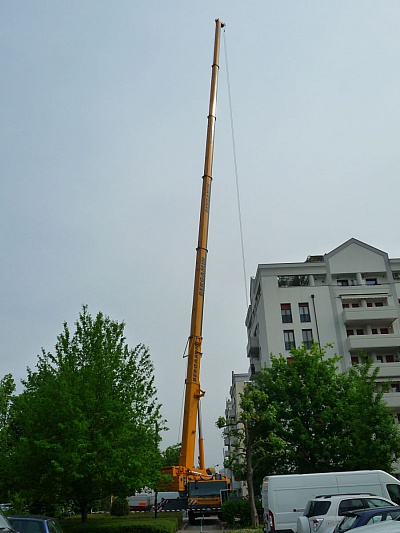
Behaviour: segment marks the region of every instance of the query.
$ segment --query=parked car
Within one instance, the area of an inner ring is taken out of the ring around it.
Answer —
[[[7,517],[14,530],[15,530],[19,533],[63,533],[61,527],[58,523],[56,519],[50,517],[44,516],[20,515],[12,515]]]
[[[314,498],[307,502],[303,516],[297,519],[297,533],[333,533],[334,529],[346,513],[353,510],[370,508],[394,506],[395,505],[391,500],[371,494],[366,493],[362,494],[345,494],[325,495]]]
[[[400,481],[391,475],[381,470],[363,470],[359,471],[333,472],[301,474],[273,475],[264,477],[262,487],[262,503],[264,515],[265,532],[282,533],[292,533],[297,531],[297,519],[303,515],[307,501],[314,499],[317,495],[352,494],[371,493],[377,496],[391,500],[394,505],[400,505]]]
[[[9,531],[15,533],[11,524],[4,515],[2,511],[0,509],[0,529],[2,532],[6,532]]]
[[[337,525],[334,530],[334,533],[343,533],[351,529],[380,522],[396,520],[400,515],[400,506],[394,506],[392,507],[387,507],[363,509],[348,512]]]
[[[376,523],[371,525],[363,526],[357,529],[357,533],[400,533],[400,520],[393,520],[391,521],[387,521]]]

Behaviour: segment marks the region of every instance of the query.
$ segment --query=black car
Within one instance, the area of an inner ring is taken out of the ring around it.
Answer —
[[[20,515],[13,515],[6,517],[12,526],[18,533],[63,533],[61,528],[56,519],[50,517],[44,516]]]
[[[351,529],[388,520],[396,520],[400,515],[400,506],[382,507],[363,509],[346,512],[342,520],[338,523],[333,532],[334,533],[343,533]]]

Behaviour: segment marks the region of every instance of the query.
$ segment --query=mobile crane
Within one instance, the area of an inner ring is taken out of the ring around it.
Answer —
[[[187,346],[187,371],[185,383],[185,398],[182,431],[182,440],[180,457],[178,466],[163,467],[162,472],[171,481],[167,482],[168,490],[180,493],[180,499],[174,501],[174,508],[183,508],[188,509],[189,522],[193,524],[197,516],[205,516],[218,513],[221,508],[222,491],[230,491],[229,480],[226,476],[215,473],[215,468],[205,468],[204,449],[201,422],[200,401],[205,393],[200,386],[200,369],[202,354],[202,329],[204,302],[207,255],[207,249],[212,173],[213,150],[216,115],[216,102],[219,61],[220,35],[224,24],[217,18],[216,23],[207,133],[201,203],[199,224],[198,245],[196,249],[196,260],[190,334]],[[197,431],[198,425],[198,467],[194,465]],[[167,489],[164,482],[162,491]]]

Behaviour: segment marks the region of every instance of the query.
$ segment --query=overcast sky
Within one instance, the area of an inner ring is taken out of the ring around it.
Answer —
[[[304,261],[309,254],[325,254],[353,236],[399,258],[400,8],[399,0],[294,0],[112,1],[2,0],[0,8],[1,216],[1,377],[11,372],[17,382],[26,376],[26,366],[34,368],[42,346],[51,352],[65,320],[72,327],[84,303],[93,315],[100,311],[125,324],[128,345],[147,344],[155,365],[159,400],[171,431],[164,436],[164,447],[179,441],[186,361],[182,357],[189,332],[215,24],[216,17],[226,22],[221,52],[203,333],[202,388],[206,391],[203,406],[206,463],[212,465],[222,462],[223,441],[213,423],[224,411],[233,372],[247,372],[246,297],[239,226],[226,63],[227,54],[243,229],[247,287],[259,263]]]

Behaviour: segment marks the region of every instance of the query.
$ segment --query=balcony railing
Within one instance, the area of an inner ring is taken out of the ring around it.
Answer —
[[[285,350],[290,350],[294,348],[295,348],[295,342],[293,341],[285,341]]]
[[[356,323],[363,323],[367,324],[378,323],[388,323],[392,324],[395,320],[399,318],[396,308],[393,306],[383,306],[381,307],[360,307],[343,309],[343,319],[345,324]]]
[[[400,333],[391,333],[389,334],[359,335],[350,335],[347,339],[347,346],[349,351],[371,350],[375,348],[380,349],[393,348],[400,347]]]

